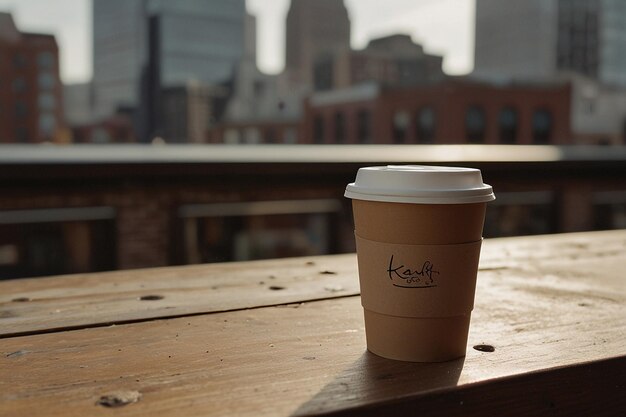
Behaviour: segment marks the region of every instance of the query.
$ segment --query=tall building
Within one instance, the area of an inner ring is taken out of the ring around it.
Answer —
[[[210,86],[190,82],[186,85],[182,86],[164,88],[161,92],[161,100],[162,110],[159,134],[168,142],[181,143],[202,143],[207,141],[207,134],[215,122],[216,115],[221,113],[220,104],[227,99],[228,89],[222,86]]]
[[[63,103],[65,119],[69,127],[79,126],[87,124],[92,121],[91,105],[92,87],[90,82],[85,83],[65,84],[63,90]]]
[[[141,0],[94,0],[93,5],[93,102],[94,117],[99,118],[105,118],[112,114],[120,107],[137,107],[140,102],[140,93],[141,73],[147,62],[147,28],[145,2]]]
[[[572,82],[571,117],[571,129],[575,143],[621,144],[626,142],[626,2],[615,0],[527,0],[523,1],[487,0],[476,0],[475,76],[488,80],[551,80],[565,79]]]
[[[62,85],[60,80],[59,51],[55,36],[46,34],[25,33],[18,30],[10,14],[0,12],[0,142],[12,142],[31,143],[51,141],[61,142],[67,139],[64,125],[62,95]]]
[[[378,82],[386,85],[401,86],[407,86],[426,83],[441,80],[444,76],[442,69],[442,57],[425,53],[422,46],[413,42],[409,35],[397,34],[371,40],[365,49],[359,50],[345,50],[330,54],[322,55],[315,60],[314,71],[314,86],[316,91],[343,88],[365,82]]]
[[[578,73],[607,84],[626,86],[626,3],[618,0],[527,0],[523,1],[477,0],[476,7],[475,74],[482,77],[547,78],[565,72]]]
[[[246,32],[247,25],[253,25],[245,10],[245,0],[181,0],[176,2],[159,0],[95,0],[93,10],[94,34],[93,40],[94,62],[94,104],[96,117],[106,117],[121,109],[134,108],[137,124],[145,139],[164,129],[156,124],[160,117],[160,97],[162,90],[187,85],[190,81],[211,86],[226,82],[231,77],[236,65],[244,55],[254,53],[249,44],[253,36]]]
[[[350,22],[347,10],[342,0],[292,0],[287,16],[286,25],[286,70],[293,81],[312,86],[313,82],[313,68],[316,58],[321,55],[350,49]]]

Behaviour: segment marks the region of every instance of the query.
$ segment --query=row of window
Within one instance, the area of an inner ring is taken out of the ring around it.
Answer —
[[[415,117],[415,134],[416,138],[419,143],[433,143],[435,138],[435,122],[436,120],[434,108],[427,106],[419,110]],[[392,138],[395,143],[406,143],[408,138],[408,131],[410,127],[411,116],[408,111],[400,111],[395,113],[392,123]]]
[[[57,129],[57,121],[55,115],[49,112],[43,112],[38,116],[37,123],[39,135],[49,140],[53,137]],[[14,140],[19,143],[25,143],[30,142],[34,139],[33,134],[26,126],[16,126],[14,133]]]
[[[44,137],[47,140],[51,140],[53,137],[57,127],[56,119],[54,115],[45,113],[47,114],[41,114],[38,120],[38,126],[40,135]],[[19,143],[27,143],[32,141],[33,139],[32,133],[30,132],[28,128],[22,126],[15,129],[15,141]]]
[[[53,70],[55,67],[55,57],[54,53],[48,51],[44,51],[37,54],[36,59],[36,63],[38,68],[44,70]],[[18,69],[22,69],[26,68],[29,64],[28,59],[26,55],[18,52],[13,55],[12,60],[14,68]]]
[[[480,106],[468,106],[465,115],[465,137],[469,143],[481,143],[485,141],[487,126],[487,118],[485,110]],[[500,110],[497,117],[499,143],[514,144],[518,139],[518,111],[514,107],[506,106]],[[552,115],[547,109],[538,109],[533,112],[532,119],[532,142],[539,144],[547,144],[550,140],[552,132]],[[419,143],[432,143],[435,136],[435,110],[431,107],[424,107],[416,115],[416,137]],[[410,121],[410,116],[408,112],[399,112],[394,115],[393,126],[393,138],[395,143],[406,143]]]
[[[327,132],[327,127],[324,118],[320,115],[315,116],[313,123],[313,143],[325,143],[328,136],[332,143],[346,143],[348,139],[346,113],[339,111],[333,115],[333,130]],[[465,136],[469,143],[484,143],[487,129],[487,118],[485,110],[480,106],[469,106],[466,111],[464,120]],[[509,106],[501,108],[497,118],[499,142],[510,144],[516,143],[518,139],[519,118],[517,109]],[[435,139],[436,127],[436,112],[430,105],[419,110],[415,115],[415,136],[418,143],[433,143]],[[538,144],[546,144],[550,142],[553,129],[553,121],[551,112],[546,109],[536,109],[532,115],[532,142]],[[394,143],[407,143],[411,126],[411,114],[407,111],[396,111],[393,116],[391,123],[391,135]],[[356,135],[357,143],[372,143],[371,112],[367,110],[359,110],[356,115]]]
[[[39,111],[47,111],[54,112],[56,108],[56,100],[54,95],[50,93],[42,93],[38,95],[38,101],[37,103]],[[18,119],[22,119],[28,116],[29,112],[29,108],[25,101],[17,101],[14,106],[15,110],[15,117]]]
[[[573,69],[593,77],[597,76],[599,57],[599,17],[596,5],[591,7],[585,2],[579,4],[568,2],[559,2],[557,53],[557,68],[562,69]]]
[[[367,110],[359,110],[356,115],[357,141],[360,143],[372,143],[373,139],[371,131],[371,112]],[[346,115],[342,112],[336,112],[334,116],[334,128],[332,132],[332,139],[333,143],[346,143],[348,136],[346,119]],[[323,117],[319,115],[313,119],[313,139],[314,143],[322,143],[326,142],[326,128]]]
[[[38,76],[37,82],[39,90],[53,90],[56,84],[55,76],[50,72],[40,72]],[[24,77],[18,77],[13,80],[12,84],[12,88],[13,92],[18,93],[22,93],[28,90],[28,84]]]

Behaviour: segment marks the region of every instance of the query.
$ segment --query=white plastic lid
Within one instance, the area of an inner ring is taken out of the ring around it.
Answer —
[[[355,182],[348,184],[344,195],[348,198],[373,201],[424,204],[459,204],[489,202],[496,199],[490,185],[483,183],[481,172],[477,169],[453,167],[411,165],[399,166],[390,165],[360,168],[357,174]]]

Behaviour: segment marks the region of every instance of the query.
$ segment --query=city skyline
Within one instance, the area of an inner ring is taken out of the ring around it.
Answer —
[[[370,39],[394,33],[410,34],[415,41],[423,44],[426,51],[444,56],[444,70],[450,74],[467,74],[473,69],[474,19],[475,0],[446,0],[442,1],[424,0],[417,2],[410,0],[390,0],[385,3],[386,8],[382,11],[375,0],[344,0],[352,23],[352,47],[358,49],[365,47]],[[0,10],[12,13],[18,27],[25,32],[38,32],[54,34],[60,46],[61,62],[61,76],[64,84],[88,82],[93,75],[92,64],[92,43],[91,0],[57,0],[53,3],[42,0],[0,0]],[[258,67],[266,73],[279,73],[284,68],[285,54],[285,19],[290,0],[278,0],[270,2],[259,0],[246,0],[247,10],[257,17]]]

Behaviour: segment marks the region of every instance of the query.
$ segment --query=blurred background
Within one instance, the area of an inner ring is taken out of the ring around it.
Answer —
[[[491,237],[626,228],[626,2],[615,0],[274,0],[0,0],[0,279],[173,265],[341,253],[354,251],[350,202],[341,196],[360,166],[404,163],[478,167],[499,198],[488,207],[484,236]]]

